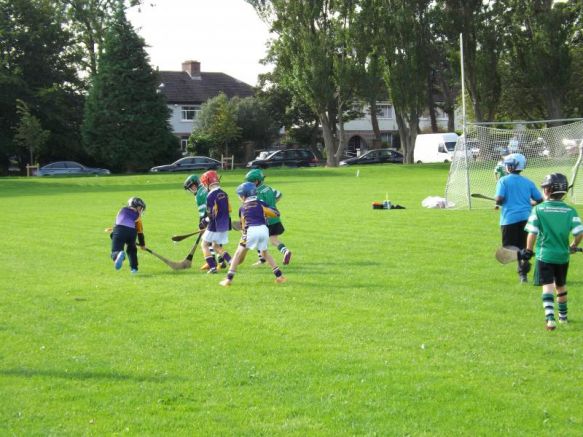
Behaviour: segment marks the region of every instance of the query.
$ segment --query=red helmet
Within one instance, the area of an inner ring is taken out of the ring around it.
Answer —
[[[212,170],[210,170],[201,175],[200,180],[200,181],[204,186],[208,188],[210,185],[219,183],[220,179],[216,171]]]

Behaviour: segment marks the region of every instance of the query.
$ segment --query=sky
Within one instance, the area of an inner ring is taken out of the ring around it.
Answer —
[[[260,65],[260,60],[266,55],[266,43],[270,37],[267,24],[261,21],[252,7],[243,0],[144,0],[144,4],[140,9],[132,8],[128,13],[128,17],[139,35],[145,39],[152,66],[163,71],[180,71],[182,62],[188,60],[200,61],[202,72],[222,72],[251,85],[256,85],[258,74],[269,71],[270,67]]]

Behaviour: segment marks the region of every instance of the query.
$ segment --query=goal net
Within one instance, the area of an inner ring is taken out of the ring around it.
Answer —
[[[583,176],[577,177],[581,161],[583,142],[583,120],[562,125],[545,128],[536,128],[534,124],[526,122],[519,124],[513,122],[511,129],[503,129],[477,124],[467,125],[465,136],[459,138],[454,152],[447,182],[445,196],[448,203],[452,208],[491,208],[493,204],[491,200],[470,197],[472,193],[494,197],[497,182],[496,167],[509,153],[521,153],[527,158],[527,167],[521,174],[530,179],[538,186],[547,174],[556,172],[563,173],[568,179],[572,187],[569,191],[570,200],[574,203],[583,203]]]

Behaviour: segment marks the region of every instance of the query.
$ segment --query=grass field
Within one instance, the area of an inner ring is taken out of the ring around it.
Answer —
[[[423,209],[420,202],[429,195],[443,195],[447,174],[446,166],[384,166],[353,168],[267,170],[267,183],[284,192],[280,207],[287,231],[282,239],[293,250],[292,264],[283,268],[289,282],[276,285],[268,268],[252,268],[250,256],[227,290],[217,285],[223,275],[207,275],[197,270],[203,259],[197,252],[193,269],[175,272],[149,254],[140,251],[140,274],[132,277],[128,265],[116,272],[109,257],[110,241],[103,229],[111,225],[118,209],[131,196],[140,195],[149,205],[143,222],[149,247],[172,259],[183,259],[194,239],[174,245],[168,237],[195,229],[194,197],[181,189],[185,174],[43,179],[10,178],[0,180],[1,241],[0,264],[0,435],[328,435],[445,435],[581,436],[583,428],[583,255],[571,259],[568,325],[546,333],[539,287],[520,285],[513,266],[500,266],[492,256],[499,243],[498,213],[493,210],[457,211]],[[233,190],[242,180],[244,171],[223,173],[223,185],[235,207],[239,206]],[[372,210],[371,201],[383,201],[387,192],[391,201],[407,207],[403,210]],[[230,246],[234,249],[238,236],[233,231]]]

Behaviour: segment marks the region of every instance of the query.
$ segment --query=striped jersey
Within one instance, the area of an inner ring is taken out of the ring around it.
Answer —
[[[282,195],[282,193],[264,184],[262,184],[257,187],[257,199],[261,201],[271,208],[276,209],[276,203]],[[267,224],[269,225],[281,222],[279,215],[275,217],[269,217],[267,220]]]
[[[279,215],[278,211],[274,208],[269,207],[266,203],[260,200],[256,196],[247,198],[239,210],[239,216],[241,220],[241,225],[244,232],[250,227],[255,226],[267,225],[266,218],[274,218]]]
[[[575,236],[583,233],[583,226],[576,210],[561,200],[548,200],[533,208],[525,229],[529,233],[537,235],[536,245],[535,250],[537,259],[546,263],[559,264],[564,264],[569,262],[569,236],[571,233]]]

